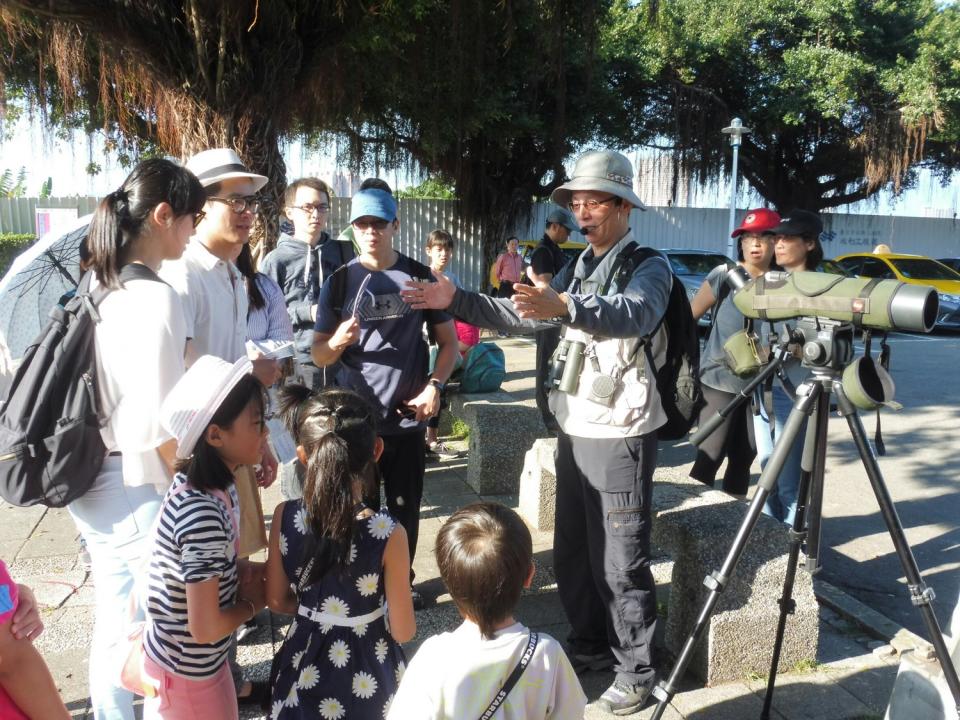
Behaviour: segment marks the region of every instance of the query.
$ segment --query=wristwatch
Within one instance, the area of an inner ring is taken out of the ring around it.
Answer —
[[[438,389],[442,393],[445,389],[445,384],[441,382],[435,378],[429,378],[428,384],[432,385]]]

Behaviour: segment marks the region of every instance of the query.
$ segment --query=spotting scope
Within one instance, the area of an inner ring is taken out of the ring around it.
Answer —
[[[743,283],[733,295],[734,304],[744,316],[755,319],[775,321],[799,317],[822,317],[872,329],[929,332],[933,327],[937,318],[939,303],[936,291],[933,287],[908,284],[899,281],[864,278],[851,278],[834,274],[808,271],[794,272],[772,271]],[[730,284],[740,285],[739,278]]]

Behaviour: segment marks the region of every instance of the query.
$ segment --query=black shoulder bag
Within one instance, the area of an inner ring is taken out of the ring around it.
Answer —
[[[489,720],[501,705],[522,675],[532,658],[534,652],[538,643],[539,637],[537,632],[530,631],[527,646],[517,665],[508,677],[500,690],[484,713],[480,716],[480,720]]]

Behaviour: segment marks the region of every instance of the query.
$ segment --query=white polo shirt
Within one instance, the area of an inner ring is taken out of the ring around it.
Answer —
[[[169,285],[151,280],[135,279],[126,281],[123,288],[110,293],[99,306],[101,322],[96,325],[95,341],[100,399],[107,421],[100,431],[108,451],[122,451],[123,483],[130,486],[154,484],[164,492],[172,479],[156,448],[172,437],[160,424],[160,404],[184,373],[184,347],[187,335],[179,298]]]
[[[189,341],[186,362],[188,368],[196,359],[205,354],[213,355],[232,363],[245,355],[248,303],[244,278],[232,263],[222,260],[213,254],[196,238],[192,238],[180,260],[163,262],[159,274],[180,295]]]

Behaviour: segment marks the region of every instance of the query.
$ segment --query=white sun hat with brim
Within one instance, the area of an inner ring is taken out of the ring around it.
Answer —
[[[199,440],[222,403],[241,379],[252,372],[253,366],[250,360],[244,357],[231,364],[215,356],[203,355],[194,363],[177,383],[162,403],[160,415],[160,424],[177,440],[176,458],[186,459],[191,457]]]
[[[216,148],[199,152],[188,159],[185,166],[189,170],[200,180],[201,184],[205,188],[226,180],[237,178],[247,178],[252,180],[254,184],[254,192],[258,191],[269,181],[266,176],[250,172],[239,156],[234,150],[227,148]]]
[[[605,192],[625,200],[638,209],[645,211],[646,207],[633,191],[633,168],[628,158],[620,153],[609,150],[587,151],[577,159],[571,179],[553,191],[550,198],[554,203],[566,208],[570,202],[572,193],[576,191],[590,191]]]

